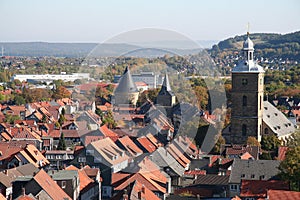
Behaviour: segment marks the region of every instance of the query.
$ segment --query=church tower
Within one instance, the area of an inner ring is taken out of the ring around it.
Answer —
[[[231,143],[240,144],[245,143],[248,137],[251,136],[255,137],[259,141],[261,140],[262,132],[263,110],[263,95],[264,85],[263,81],[264,77],[264,71],[262,67],[257,64],[254,60],[253,56],[254,50],[254,46],[249,36],[249,33],[247,33],[247,38],[244,42],[243,47],[243,54],[244,58],[232,71],[232,111],[231,118],[230,137]]]
[[[160,91],[159,92],[156,101],[156,103],[162,106],[171,107],[176,104],[176,98],[171,89],[169,81],[168,76],[169,75],[165,74],[164,80]]]

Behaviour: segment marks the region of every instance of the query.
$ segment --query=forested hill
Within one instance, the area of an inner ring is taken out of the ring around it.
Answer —
[[[249,34],[255,46],[255,52],[256,56],[261,56],[266,58],[270,58],[279,57],[283,59],[295,60],[300,61],[300,31],[297,32],[285,34],[260,33]],[[246,39],[247,35],[240,36],[236,36],[225,40],[220,42],[216,45],[214,45],[210,51],[214,55],[219,57],[225,56],[241,49],[244,40]]]

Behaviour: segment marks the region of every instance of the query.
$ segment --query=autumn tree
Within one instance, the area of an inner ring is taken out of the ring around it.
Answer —
[[[54,90],[52,97],[55,99],[70,98],[71,96],[71,92],[68,90],[63,86],[60,86],[55,89],[57,90]]]
[[[226,142],[223,136],[221,135],[217,135],[216,139],[217,138],[218,138],[216,143],[213,149],[213,152],[218,154],[222,153],[219,151],[221,150],[221,146],[225,144]]]
[[[292,190],[300,191],[300,130],[297,130],[296,132],[292,134],[292,139],[288,143],[289,150],[287,152],[285,156],[285,160],[281,162],[280,166],[279,167],[280,173],[280,177],[284,180],[286,180],[290,182],[290,186]]]
[[[261,145],[255,137],[251,136],[247,138],[247,143],[246,141],[247,145],[254,146],[261,146]]]

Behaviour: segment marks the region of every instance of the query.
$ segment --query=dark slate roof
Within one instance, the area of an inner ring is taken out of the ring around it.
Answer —
[[[122,76],[119,81],[119,83],[117,87],[114,92],[117,93],[127,93],[138,92],[137,88],[133,80],[128,67],[127,66]]]
[[[228,185],[229,177],[230,176],[221,176],[213,174],[208,174],[206,175],[201,175],[196,177],[198,178],[194,181],[194,185]]]
[[[234,161],[231,167],[232,167],[230,176],[229,183],[240,183],[242,179],[247,180],[269,180],[275,178],[275,177],[279,172],[278,168],[280,163],[280,161],[274,160],[246,160],[234,159]]]
[[[171,89],[169,81],[168,76],[166,73],[164,79],[160,92],[159,90],[159,95],[164,95],[168,94],[172,96],[174,96],[174,95]]]
[[[202,158],[204,159],[195,159],[191,160],[190,166],[190,170],[196,170],[194,169],[204,170],[208,169],[210,163],[210,159],[206,158]]]

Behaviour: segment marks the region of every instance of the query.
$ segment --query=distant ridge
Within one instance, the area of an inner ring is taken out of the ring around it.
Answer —
[[[288,59],[300,61],[300,31],[286,34],[262,33],[256,33],[250,34],[250,36],[255,45],[255,52],[256,56],[268,57],[269,58],[276,57],[280,57],[284,59]],[[221,41],[217,44],[213,46],[210,52],[214,55],[218,55],[216,54],[224,52],[236,51],[242,48],[242,42],[246,39],[247,35],[240,35],[242,36],[237,36]]]
[[[101,44],[100,49],[97,43],[59,43],[37,42],[2,42],[0,45],[5,50],[4,55],[9,56],[30,56],[35,57],[44,56],[67,57],[85,57],[90,54],[95,47],[98,47],[92,52],[101,56],[118,56],[122,55],[137,56],[151,57],[156,56],[161,56],[171,52],[181,55],[192,54],[196,53],[200,51],[200,49],[186,49],[164,48],[160,47],[156,49],[152,47],[150,48],[145,48],[140,46],[128,44],[112,44],[114,43]]]

